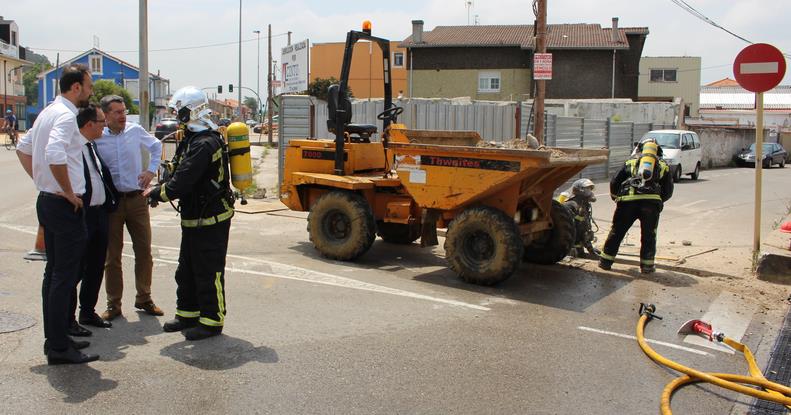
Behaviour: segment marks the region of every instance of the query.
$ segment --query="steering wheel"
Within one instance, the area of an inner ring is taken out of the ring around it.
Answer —
[[[384,120],[388,118],[394,121],[396,120],[397,116],[403,113],[404,107],[394,106],[385,110],[377,115],[377,120]]]

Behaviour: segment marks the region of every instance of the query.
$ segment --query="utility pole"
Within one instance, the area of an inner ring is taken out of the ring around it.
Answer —
[[[242,56],[242,46],[241,48],[242,40],[242,0],[239,0],[239,32],[238,55],[238,86],[239,84],[238,93],[238,111],[239,121],[243,121],[242,118],[242,93],[241,89],[242,83],[242,70],[241,66]]]
[[[147,131],[150,129],[149,114],[149,103],[150,99],[148,59],[147,15],[147,0],[139,0],[139,29],[140,33],[139,40],[139,61],[140,65],[139,84],[140,119],[142,127]]]
[[[535,119],[535,123],[534,134],[540,145],[544,144],[544,105],[546,80],[534,80],[536,83],[536,96],[534,97]],[[536,0],[537,8],[535,10],[537,19],[536,24],[536,49],[535,53],[546,53],[547,15],[546,17],[547,5],[547,0]]]
[[[293,32],[289,31],[287,33],[287,46],[290,46],[291,44],[291,37],[292,33]]]
[[[256,30],[252,31],[257,35],[257,68],[256,75],[257,87],[256,89],[258,96],[260,96],[260,34],[260,30]],[[261,112],[262,108],[261,102],[259,97],[257,116],[259,122],[263,121],[262,120],[262,116]]]
[[[268,74],[267,83],[268,93],[267,108],[268,130],[268,143],[271,147],[273,143],[272,120],[273,119],[272,112],[272,105],[274,101],[272,95],[273,95],[272,80],[272,36],[271,23],[268,26]]]

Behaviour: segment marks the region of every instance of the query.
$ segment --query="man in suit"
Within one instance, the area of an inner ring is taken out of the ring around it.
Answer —
[[[83,160],[86,182],[86,191],[83,195],[83,201],[88,240],[81,266],[81,283],[78,297],[75,286],[71,303],[71,322],[69,334],[73,336],[90,336],[92,333],[79,324],[109,329],[113,325],[99,316],[95,310],[102,281],[108,241],[108,213],[117,206],[118,197],[109,171],[96,153],[94,141],[101,138],[105,122],[105,116],[101,109],[91,104],[86,107],[80,108],[76,117],[79,131],[88,142],[83,147]],[[80,306],[79,323],[75,318],[78,298]]]

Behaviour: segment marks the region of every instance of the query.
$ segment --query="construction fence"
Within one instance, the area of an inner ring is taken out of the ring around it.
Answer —
[[[446,100],[413,99],[409,100],[394,100],[395,104],[405,109],[397,120],[411,129],[464,131],[476,131],[484,140],[499,143],[506,142],[533,132],[534,123],[531,116],[531,106],[525,103]],[[675,128],[668,124],[644,122],[616,122],[609,119],[601,120],[545,114],[544,143],[549,146],[579,148],[610,148],[610,156],[607,164],[588,167],[575,178],[586,177],[595,180],[606,180],[617,172],[631,153],[633,146],[646,132],[656,129]],[[279,122],[279,144],[282,148],[293,138],[332,138],[327,130],[328,109],[326,102],[307,96],[291,95],[282,97]],[[382,122],[375,117],[384,110],[383,100],[358,100],[352,102],[352,124],[375,124],[381,134]],[[378,134],[371,139],[379,140]]]

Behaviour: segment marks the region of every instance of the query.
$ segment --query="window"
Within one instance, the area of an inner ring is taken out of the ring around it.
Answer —
[[[89,67],[91,72],[95,74],[101,74],[102,72],[102,59],[101,55],[91,55],[89,58]]]
[[[129,92],[132,99],[135,100],[139,99],[139,79],[124,79],[124,88]]]
[[[500,72],[480,72],[478,78],[478,93],[491,93],[500,91]]]
[[[700,143],[699,138],[697,134],[692,134],[693,142],[693,148],[698,149],[696,148],[700,148]]]
[[[650,82],[677,82],[677,69],[650,69]]]
[[[404,67],[404,53],[402,52],[393,52],[393,56],[392,60],[393,64],[393,67]]]
[[[13,32],[12,30],[11,35],[11,45],[13,46],[17,46],[17,32]]]

